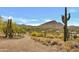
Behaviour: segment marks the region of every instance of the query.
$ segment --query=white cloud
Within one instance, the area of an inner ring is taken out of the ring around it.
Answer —
[[[24,24],[28,21],[27,20],[23,18],[18,18],[18,21]],[[15,21],[16,21],[16,20],[15,19]]]
[[[45,23],[46,22],[52,21],[52,19],[45,19]]]
[[[79,24],[75,22],[73,23],[69,23],[68,26],[79,26]]]
[[[5,18],[3,19],[8,19],[8,16],[1,15],[1,17]]]
[[[22,24],[29,25],[36,26],[40,25],[39,21],[36,19],[32,19],[20,18],[15,18],[17,19],[14,18],[16,22],[16,19],[18,24]]]
[[[8,19],[12,19],[14,17],[10,16],[9,15]]]
[[[17,23],[18,24],[23,24],[28,25],[37,26],[46,22],[52,21],[52,19],[43,19],[39,20],[41,19],[36,19],[32,18],[32,19],[23,18],[19,17],[21,18],[17,17],[13,17],[13,21]],[[1,16],[7,20],[8,18],[8,16]]]
[[[36,19],[30,19],[28,20],[35,21],[39,21]]]
[[[37,26],[42,24],[46,22],[52,21],[52,19],[44,19],[40,20],[36,19],[27,19],[21,18],[19,19],[20,23],[20,24],[24,24],[28,25]]]
[[[35,26],[39,26],[41,24],[37,23],[35,24],[31,24],[29,25]]]

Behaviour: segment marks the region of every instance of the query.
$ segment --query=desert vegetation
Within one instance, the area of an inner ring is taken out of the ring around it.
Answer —
[[[38,31],[35,31],[30,34],[32,35],[32,38],[34,41],[39,42],[42,44],[47,46],[52,46],[52,47],[54,46],[57,47],[56,49],[58,49],[59,51],[79,51],[79,48],[78,47],[79,45],[78,45],[78,40],[79,40],[79,38],[78,38],[79,36],[78,36],[78,32],[74,30],[72,31],[73,30],[68,28],[67,24],[68,24],[67,22],[68,22],[69,19],[70,19],[70,13],[69,14],[67,14],[67,8],[65,7],[65,13],[64,13],[64,16],[62,16],[62,21],[65,24],[63,25],[62,31],[61,30],[57,30],[55,29],[55,31],[52,30],[52,31],[46,31],[46,30],[43,30],[39,32]],[[77,45],[77,48],[76,45]],[[73,48],[72,48],[73,45]],[[61,47],[61,46],[63,46]],[[60,50],[61,49],[61,50]]]
[[[7,20],[7,21],[2,20],[4,19],[4,18],[0,16],[0,51],[39,51],[37,52],[42,51],[51,51],[58,52],[56,51],[61,52],[59,51],[64,52],[70,52],[74,51],[75,52],[79,51],[79,30],[78,30],[79,28],[75,29],[77,30],[73,29],[71,28],[73,27],[68,27],[67,24],[68,26],[68,22],[71,17],[71,16],[70,12],[68,15],[67,8],[66,6],[65,8],[65,12],[63,16],[61,17],[63,24],[61,23],[59,23],[55,21],[51,21],[47,23],[43,24],[39,26],[28,26],[24,24],[18,24],[14,21],[13,20],[10,16]]]
[[[9,39],[14,38],[15,38],[16,35],[17,37],[20,36],[21,37],[23,35],[20,35],[26,33],[26,26],[19,25],[12,21],[12,19],[8,19],[8,21],[3,21],[3,17],[0,17],[0,33],[4,34],[3,35],[3,38],[11,38]]]

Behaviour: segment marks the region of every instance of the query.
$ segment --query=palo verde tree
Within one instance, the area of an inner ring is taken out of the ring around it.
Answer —
[[[67,14],[67,7],[65,7],[65,13],[66,14],[62,15],[62,21],[64,24],[64,41],[67,41],[68,39],[68,32],[67,23],[70,18],[70,14],[71,13]]]
[[[3,17],[0,16],[0,32],[4,31],[3,30],[4,24]]]

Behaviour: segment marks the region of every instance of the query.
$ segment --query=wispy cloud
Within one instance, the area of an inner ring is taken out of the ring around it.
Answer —
[[[46,22],[52,21],[51,17],[50,19],[39,19],[29,18],[31,19],[24,18],[20,17],[22,18],[13,17],[13,21],[17,23],[18,24],[23,24],[28,25],[37,26]],[[73,25],[79,26],[79,22],[78,24],[79,20],[79,18],[70,18],[72,19],[68,22],[68,26]],[[8,16],[2,16],[5,20],[5,22],[8,18]]]
[[[14,22],[16,22],[18,24],[23,24],[28,25],[37,26],[46,22],[52,21],[52,19],[36,19],[32,18],[28,19],[26,18],[22,18],[12,17]],[[3,16],[2,14],[2,17],[6,20],[7,20],[9,16]]]
[[[44,19],[46,23],[47,22],[52,21],[52,19]]]

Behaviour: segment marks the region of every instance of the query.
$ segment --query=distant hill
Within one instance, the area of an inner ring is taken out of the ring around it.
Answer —
[[[62,29],[63,28],[63,24],[54,20],[52,21],[50,21],[40,25],[39,27],[47,29],[53,28],[58,29]]]
[[[75,25],[71,26],[68,26],[69,31],[70,30],[79,31],[79,26],[73,26]]]
[[[32,30],[45,30],[49,31],[56,30],[62,30],[63,28],[63,24],[54,20],[47,22],[42,24],[38,26],[33,26],[21,24],[21,26],[25,26]],[[68,26],[68,29],[74,31],[72,30],[77,31],[78,30],[79,32],[79,26],[73,26],[75,25],[71,26]]]

